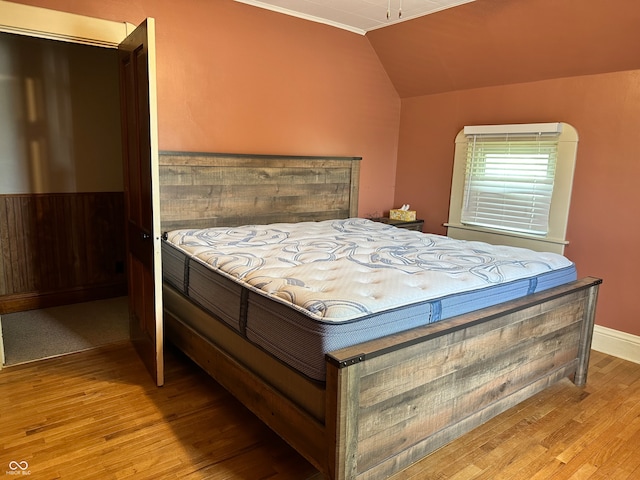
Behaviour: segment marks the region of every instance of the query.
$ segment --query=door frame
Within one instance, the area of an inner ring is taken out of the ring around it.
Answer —
[[[8,2],[0,0],[0,32],[9,33],[40,38],[115,49],[138,27],[128,22],[118,22],[38,7]],[[154,84],[150,108],[152,112],[151,126],[157,133],[157,109]],[[162,291],[161,287],[156,291],[155,300],[156,317],[162,313],[161,300]],[[158,377],[154,379],[159,386],[163,384],[163,367],[161,364],[157,372]],[[157,321],[156,329],[160,329],[159,336],[162,340],[162,323]],[[155,239],[159,242],[160,232],[153,232]],[[155,52],[155,36],[151,39],[153,52]],[[158,152],[158,144],[151,146]],[[0,358],[0,370],[2,366],[3,354]],[[157,258],[159,254],[159,248],[154,253]],[[162,274],[159,272],[154,272],[154,277]],[[159,203],[159,198],[153,198],[154,202]],[[162,356],[162,345],[158,354]],[[159,208],[155,208],[157,215],[159,215]],[[156,265],[160,264],[156,257]],[[157,183],[157,178],[151,180]],[[0,344],[0,349],[3,349],[3,344]],[[0,343],[2,338],[0,333]]]
[[[37,7],[9,2],[0,0],[0,32],[10,33],[22,35],[116,49],[121,42],[135,29],[135,25],[125,22],[118,22]]]

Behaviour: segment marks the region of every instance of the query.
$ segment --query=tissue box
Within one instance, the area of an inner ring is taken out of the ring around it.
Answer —
[[[416,221],[416,211],[412,210],[408,210],[408,211],[396,209],[391,209],[389,214],[389,218],[394,220],[409,221]]]

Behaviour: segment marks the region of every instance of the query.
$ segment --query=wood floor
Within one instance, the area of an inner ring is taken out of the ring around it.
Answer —
[[[127,343],[0,370],[0,474],[16,474],[24,466],[34,479],[162,479],[301,480],[318,478],[317,471],[182,355],[170,349],[166,353],[166,385],[160,389],[154,386],[131,346]],[[565,479],[640,479],[640,366],[593,351],[587,387],[581,389],[566,380],[517,406],[393,477],[393,480],[456,479],[560,480]]]

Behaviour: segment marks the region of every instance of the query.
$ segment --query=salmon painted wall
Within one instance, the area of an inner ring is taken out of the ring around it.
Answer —
[[[359,201],[360,216],[369,216],[388,208],[393,201],[400,112],[400,99],[368,40],[364,36],[227,0],[26,0],[21,3],[111,20],[138,24],[146,17],[156,18],[159,143],[162,150],[204,151],[272,154],[362,156]]]
[[[640,70],[625,71],[464,90],[403,99],[401,120],[395,204],[411,203],[425,220],[425,230],[445,234],[443,223],[447,221],[455,136],[464,125],[563,121],[573,125],[579,133],[579,146],[567,235],[570,242],[564,253],[577,264],[579,276],[598,276],[604,280],[599,299],[596,322],[600,325],[640,336],[640,306],[637,293],[637,270],[640,265],[640,224],[638,210],[640,203],[640,145],[638,138],[640,123]]]
[[[640,203],[640,191],[635,184],[640,172],[640,148],[636,139],[640,122],[640,57],[636,46],[640,24],[640,4],[635,0],[568,0],[561,2],[553,0],[477,0],[471,3],[401,24],[371,32],[367,35],[402,98],[402,109],[396,184],[395,204],[411,203],[426,220],[426,230],[444,233],[443,223],[447,221],[455,136],[464,125],[564,121],[576,127],[580,137],[568,229],[569,245],[564,252],[576,263],[580,275],[598,276],[604,279],[598,306],[597,324],[640,336],[640,307],[635,299],[635,267],[640,265],[640,223],[635,210]]]

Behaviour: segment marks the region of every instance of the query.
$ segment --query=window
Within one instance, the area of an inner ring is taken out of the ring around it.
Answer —
[[[565,237],[577,142],[577,136],[572,126],[560,123],[549,124],[501,125],[465,127],[457,136],[448,234],[455,237],[518,245],[541,250],[562,251],[566,242]]]
[[[548,234],[548,219],[555,173],[557,146],[557,134],[551,140],[540,135],[531,137],[513,136],[484,136],[472,135],[467,144],[467,156],[461,222],[466,225],[474,225],[511,231],[543,235]]]

